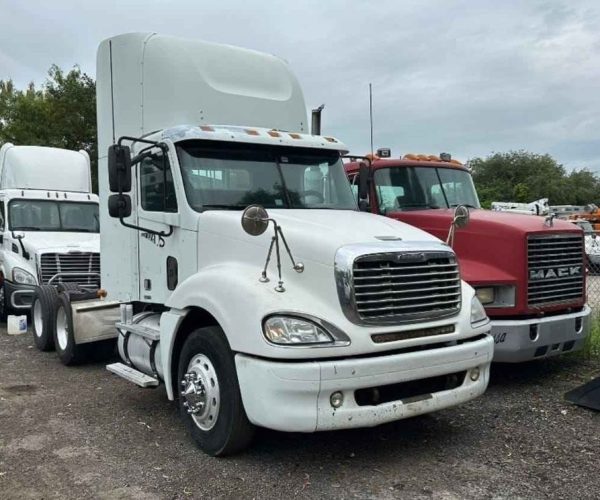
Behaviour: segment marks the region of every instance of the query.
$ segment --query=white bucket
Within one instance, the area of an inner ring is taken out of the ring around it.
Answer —
[[[27,332],[27,316],[25,315],[18,316],[12,315],[7,316],[7,328],[8,334],[13,335],[18,335],[23,334]]]

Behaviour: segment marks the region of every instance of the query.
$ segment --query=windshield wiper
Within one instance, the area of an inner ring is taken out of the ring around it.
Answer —
[[[11,231],[41,231],[42,229],[38,227],[28,226],[20,226],[16,228],[11,229],[13,230]]]
[[[219,209],[234,210],[238,210],[246,208],[247,205],[238,205],[218,204],[204,204],[206,205],[202,205],[202,209]]]
[[[480,208],[471,204],[465,203],[461,203],[459,204],[452,204],[451,203],[450,208],[454,208],[460,205],[465,206],[469,208],[479,209],[477,208]]]
[[[441,208],[437,205],[433,204],[426,204],[423,203],[419,204],[404,204],[398,209],[402,210],[408,208],[418,208],[416,209],[423,208],[433,209],[437,209]]]

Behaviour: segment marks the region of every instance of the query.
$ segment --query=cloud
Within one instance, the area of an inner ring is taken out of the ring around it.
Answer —
[[[445,150],[462,159],[512,149],[525,149],[541,153],[548,152],[568,167],[600,169],[600,141],[596,140],[600,129],[600,93],[596,90],[600,81],[600,7],[595,1],[466,1],[344,1],[260,2],[183,0],[179,2],[95,0],[84,2],[57,0],[51,3],[0,0],[0,78],[12,77],[21,87],[31,80],[42,81],[52,62],[66,68],[78,62],[84,71],[94,75],[97,42],[113,34],[131,31],[151,31],[234,44],[274,53],[288,60],[301,81],[309,108],[325,102],[324,131],[343,139],[357,155],[369,151],[368,82],[373,84],[376,146],[390,146],[395,155],[410,152],[438,153]]]

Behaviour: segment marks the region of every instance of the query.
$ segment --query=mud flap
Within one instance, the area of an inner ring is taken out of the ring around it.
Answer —
[[[565,400],[579,406],[585,407],[593,410],[600,411],[600,376],[591,381],[564,394]]]

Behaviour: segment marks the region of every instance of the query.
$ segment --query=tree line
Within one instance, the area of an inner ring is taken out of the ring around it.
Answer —
[[[17,145],[41,145],[75,150],[84,149],[89,153],[92,164],[92,176],[94,189],[97,193],[97,144],[95,80],[76,66],[66,72],[54,64],[49,71],[46,81],[38,88],[32,83],[24,89],[17,89],[11,80],[0,80],[0,144],[11,142]],[[548,154],[538,154],[521,150],[504,153],[495,153],[485,158],[474,158],[469,161],[482,206],[489,208],[492,201],[530,202],[542,198],[549,198],[551,204],[575,204],[600,203],[600,178],[586,169],[568,171]]]

